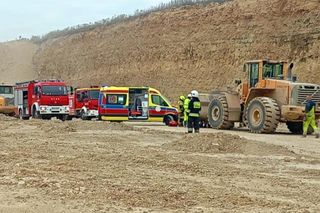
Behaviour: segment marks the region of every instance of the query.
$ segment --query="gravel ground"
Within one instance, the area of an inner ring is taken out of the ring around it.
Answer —
[[[162,126],[152,126],[145,128],[140,124],[128,124],[93,121],[84,122],[77,120],[68,122],[31,120],[21,121],[0,115],[0,212],[21,213],[38,212],[183,212],[319,212],[320,168],[320,159],[317,152],[301,152],[302,147],[290,148],[281,142],[287,135],[278,135],[280,145],[275,144],[278,139],[272,139],[272,143],[264,143],[258,134],[256,140],[241,136],[234,132],[219,132],[207,130],[198,135],[185,135],[182,128],[169,128]],[[309,141],[316,148],[320,146],[313,139]]]

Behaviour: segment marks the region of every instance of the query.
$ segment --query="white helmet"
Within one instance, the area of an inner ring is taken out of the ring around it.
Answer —
[[[198,91],[194,90],[192,91],[191,92],[191,96],[194,97],[198,98],[199,96],[199,95]]]
[[[190,98],[192,97],[191,92],[190,95],[189,93],[187,97]]]

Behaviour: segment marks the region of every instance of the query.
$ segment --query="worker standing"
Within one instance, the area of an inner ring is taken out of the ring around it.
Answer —
[[[184,118],[184,113],[185,115],[184,110],[185,112],[184,108],[184,104],[186,97],[182,95],[182,96],[179,97],[179,102],[178,100],[179,108],[179,123],[183,125],[185,124],[183,124]]]
[[[303,128],[303,137],[306,137],[307,135],[308,130],[309,126],[311,126],[316,134],[316,138],[319,138],[320,136],[319,130],[318,129],[316,125],[315,114],[315,109],[316,105],[314,101],[312,101],[312,97],[311,96],[307,96],[306,98],[307,104],[306,102],[305,112],[306,114],[304,119]]]
[[[184,102],[184,115],[183,126],[186,127],[188,126],[188,111],[189,103],[192,97],[191,98],[191,94],[188,94],[188,95]]]
[[[196,90],[192,90],[194,91],[191,91],[191,97],[192,97],[188,106],[188,133],[193,133],[193,128],[195,131],[195,133],[199,133],[200,125],[200,119],[201,103],[199,99],[199,94]]]

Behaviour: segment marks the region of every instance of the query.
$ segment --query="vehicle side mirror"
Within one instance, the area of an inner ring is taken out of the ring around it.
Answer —
[[[74,89],[71,85],[70,87],[67,87],[69,93],[72,94],[74,93]]]
[[[295,82],[297,81],[297,76],[293,75],[295,76],[292,76],[292,81]]]
[[[239,79],[237,79],[237,81],[236,79],[234,83],[237,85],[239,85],[243,82]]]
[[[41,96],[41,91],[40,87],[36,87],[36,93],[40,98]]]

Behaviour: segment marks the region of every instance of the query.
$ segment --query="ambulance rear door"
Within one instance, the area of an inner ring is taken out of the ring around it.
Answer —
[[[148,88],[130,88],[129,91],[129,120],[148,120],[149,116],[149,90]]]

